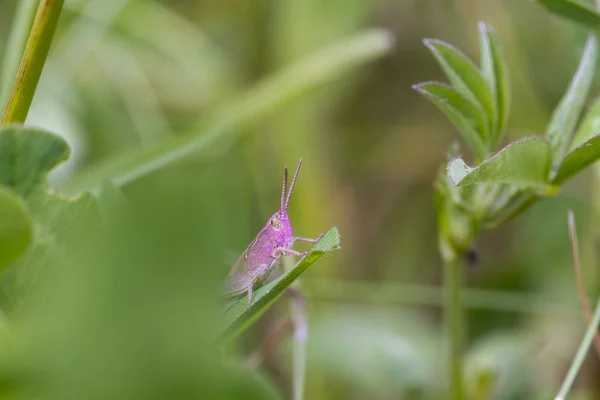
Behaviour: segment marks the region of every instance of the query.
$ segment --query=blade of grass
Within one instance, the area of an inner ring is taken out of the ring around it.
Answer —
[[[317,244],[310,250],[308,255],[300,260],[292,269],[279,278],[255,291],[253,295],[252,303],[248,308],[245,296],[237,300],[229,307],[221,317],[223,322],[221,333],[218,339],[220,343],[225,344],[239,334],[260,316],[305,270],[317,260],[326,254],[340,248],[340,241],[339,232],[335,226],[329,230]]]
[[[580,264],[579,253],[579,248],[577,236],[573,211],[569,209],[568,216],[569,233],[571,245],[573,264],[575,278],[577,286],[577,291],[585,321],[589,325],[592,320],[592,309],[588,299],[586,291],[583,283]],[[599,355],[600,355],[600,335],[596,334],[594,338],[594,344]]]
[[[0,124],[19,123],[24,123],[26,118],[45,63],[63,6],[65,0],[42,0],[39,4],[30,34],[7,102]]]
[[[5,50],[3,66],[0,81],[0,109],[4,109],[7,100],[14,82],[32,26],[36,12],[38,0],[21,0],[18,4],[14,19],[13,19],[11,31]]]
[[[568,393],[584,361],[600,325],[600,299],[599,299],[591,322],[578,349],[570,368],[555,400],[565,400]]]
[[[303,93],[338,77],[345,72],[352,68],[381,57],[391,49],[393,41],[389,32],[379,29],[374,29],[357,35],[333,46],[326,48],[259,83],[224,107],[211,118],[201,121],[200,126],[195,127],[187,134],[120,155],[84,170],[65,185],[65,190],[71,194],[86,189],[93,189],[103,180],[110,180],[119,187],[169,164],[206,149],[219,140],[235,138],[239,126],[255,122],[268,115],[287,102]]]

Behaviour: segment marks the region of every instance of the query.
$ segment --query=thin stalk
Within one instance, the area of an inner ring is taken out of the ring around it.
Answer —
[[[294,327],[293,349],[292,386],[292,400],[302,400],[304,397],[304,389],[306,370],[306,344],[308,337],[308,325],[305,304],[305,300],[299,285],[298,280],[289,287],[287,291],[290,296],[290,312]],[[289,259],[284,261],[284,265],[287,271],[293,267],[293,263]]]
[[[64,0],[40,0],[33,24],[7,103],[0,124],[19,123],[24,123],[28,113],[53,38],[64,2]]]
[[[460,256],[456,256],[453,260],[444,260],[445,315],[444,313],[445,321],[446,336],[449,340],[448,357],[448,362],[451,396],[453,400],[464,400],[463,376],[462,365],[463,333],[464,326],[462,306],[463,263]]]
[[[579,371],[592,344],[600,323],[600,299],[599,299],[591,322],[580,345],[573,361],[565,379],[555,400],[564,400],[566,397]]]
[[[0,109],[4,108],[14,82],[32,26],[38,4],[38,0],[21,0],[18,4],[11,30],[6,47],[0,83]]]

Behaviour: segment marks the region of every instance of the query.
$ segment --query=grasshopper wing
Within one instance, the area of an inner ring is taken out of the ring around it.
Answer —
[[[225,297],[233,297],[241,295],[245,293],[248,289],[249,284],[252,278],[248,273],[241,273],[237,274],[231,275],[225,279],[222,291]]]

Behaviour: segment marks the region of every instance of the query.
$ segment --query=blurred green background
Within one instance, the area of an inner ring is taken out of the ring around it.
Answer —
[[[586,36],[585,29],[552,15],[533,2],[522,0],[218,0],[68,0],[27,123],[64,135],[74,151],[70,160],[51,173],[50,183],[58,188],[79,170],[104,158],[187,132],[219,106],[236,97],[255,82],[321,48],[369,27],[385,27],[396,39],[391,53],[299,98],[258,123],[241,127],[237,140],[224,142],[202,158],[192,157],[125,186],[122,191],[131,198],[164,195],[171,207],[191,190],[198,199],[197,206],[217,217],[188,232],[208,253],[190,253],[187,262],[214,263],[213,272],[222,276],[278,206],[283,166],[293,167],[301,156],[305,160],[289,208],[296,234],[313,238],[336,224],[342,235],[342,250],[320,261],[299,279],[307,301],[309,320],[306,399],[352,399],[445,398],[441,316],[441,266],[437,248],[436,221],[433,203],[433,182],[451,142],[459,138],[454,128],[439,111],[411,89],[412,84],[428,80],[446,80],[422,41],[425,37],[446,40],[478,61],[477,22],[482,20],[496,29],[508,60],[512,101],[507,140],[541,132],[576,68]],[[469,267],[465,298],[468,320],[467,365],[470,389],[475,393],[492,373],[498,399],[551,398],[563,379],[585,327],[576,294],[567,229],[567,209],[574,208],[578,225],[584,281],[592,299],[598,294],[597,249],[599,220],[594,175],[588,171],[574,180],[556,197],[542,201],[516,220],[483,236],[477,246],[478,262]],[[248,357],[288,310],[287,301],[279,301],[235,343],[240,360]],[[287,339],[260,368],[285,398],[291,394],[291,345]],[[600,398],[598,356],[591,353],[575,388],[581,399]],[[9,32],[17,0],[0,1],[0,58]],[[598,79],[589,102],[600,93]]]

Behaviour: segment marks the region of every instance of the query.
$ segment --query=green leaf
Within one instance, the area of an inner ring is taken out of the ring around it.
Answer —
[[[484,158],[486,154],[486,147],[482,139],[487,138],[487,121],[484,113],[480,106],[450,86],[435,82],[426,82],[413,86],[414,89],[437,105],[440,110],[446,115],[459,131],[469,146],[478,157]]]
[[[472,100],[481,105],[488,117],[488,129],[496,125],[495,118],[496,112],[492,95],[490,88],[478,68],[466,57],[460,52],[448,43],[435,39],[427,39],[423,41],[431,51],[446,74],[451,84],[459,91]]]
[[[492,134],[490,138],[491,147],[495,146],[499,141],[506,125],[508,117],[510,105],[510,93],[508,81],[508,75],[501,46],[495,33],[491,27],[481,22],[479,28],[481,63],[482,74],[491,89],[492,94],[494,101],[496,113],[495,120],[496,124],[492,128]]]
[[[590,34],[577,70],[569,87],[554,111],[546,132],[546,137],[549,141],[552,149],[552,166],[556,169],[568,150],[573,134],[575,128],[590,88],[595,70],[598,54],[597,43],[597,39],[594,34]]]
[[[158,169],[196,153],[207,150],[218,141],[231,140],[243,131],[240,126],[254,123],[271,114],[284,104],[306,92],[341,76],[351,69],[378,58],[388,53],[392,46],[393,39],[388,31],[377,29],[364,32],[328,47],[267,78],[233,100],[215,113],[209,120],[203,120],[200,125],[190,129],[189,133],[116,156],[81,172],[68,183],[65,189],[70,193],[77,193],[82,190],[94,188],[105,180],[110,180],[119,187]]]
[[[556,185],[559,185],[599,159],[600,159],[600,134],[593,137],[569,153],[562,162],[552,183]]]
[[[244,330],[264,312],[305,270],[317,260],[326,254],[340,248],[340,237],[337,227],[332,227],[317,244],[310,250],[308,255],[300,260],[294,267],[279,278],[260,288],[254,292],[252,303],[248,308],[246,297],[241,298],[235,301],[225,312],[221,317],[223,322],[223,326],[219,340],[224,343],[232,339]]]
[[[462,159],[456,158],[449,163],[447,170],[449,179],[456,186],[465,186],[474,184],[495,182],[496,183],[506,183],[525,188],[533,188],[545,190],[552,190],[547,181],[551,156],[549,143],[544,139],[536,136],[521,139],[509,144],[495,155],[475,168],[469,168]]]
[[[583,120],[571,144],[569,152],[573,150],[599,133],[600,133],[600,98],[593,103]]]
[[[26,252],[11,267],[3,277],[2,284],[14,303],[20,301],[30,290],[32,283],[41,279],[41,272],[59,265],[63,251],[62,244],[64,237],[73,223],[88,213],[96,211],[96,205],[91,195],[85,194],[74,200],[69,200],[47,190],[45,180],[47,173],[59,163],[69,157],[69,148],[65,141],[54,135],[38,129],[26,128],[19,125],[10,125],[0,128],[0,184],[9,187],[24,200],[27,205],[34,223],[33,242]]]
[[[11,191],[0,186],[0,272],[2,271],[19,257],[27,248],[31,242],[33,229],[31,219],[25,205],[21,199]]]
[[[561,16],[568,18],[578,23],[592,27],[596,27],[600,26],[600,14],[596,8],[586,2],[579,0],[537,0],[550,11]]]

